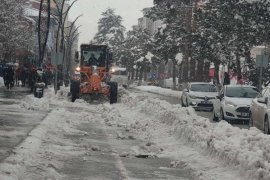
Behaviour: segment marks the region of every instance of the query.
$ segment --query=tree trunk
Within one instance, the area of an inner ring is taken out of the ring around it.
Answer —
[[[183,77],[182,75],[183,79],[183,82],[188,82],[188,59],[187,55],[184,55],[183,62],[183,66],[182,64],[183,68]]]
[[[135,71],[132,67],[131,74],[131,80],[134,80],[135,75]]]
[[[178,76],[178,84],[180,84],[182,80],[182,71],[183,71],[182,67],[183,63],[181,63],[178,67],[179,71]]]
[[[145,67],[144,69],[144,74],[143,72],[144,77],[145,78],[143,78],[146,83],[147,79],[147,72]]]
[[[218,85],[219,83],[219,67],[220,63],[219,62],[215,62],[214,64],[215,68],[214,80],[214,84]]]
[[[142,85],[143,73],[144,69],[143,66],[141,66],[139,72],[139,85]]]
[[[203,81],[208,82],[209,82],[209,74],[210,66],[210,62],[204,62],[203,71]]]
[[[159,84],[162,88],[164,80],[165,76],[165,66],[163,61],[161,61],[158,67],[158,74]]]
[[[196,64],[195,60],[191,59],[190,62],[190,79],[189,77],[190,81],[194,81],[196,79],[195,74],[195,70]]]
[[[251,53],[249,48],[245,48],[245,54],[244,52],[246,61],[249,65],[252,61],[251,54]]]
[[[201,60],[199,60],[197,64],[196,79],[196,81],[200,81],[198,82],[204,81],[204,75],[203,77],[204,73],[204,62]]]
[[[135,72],[135,80],[138,80],[139,78],[138,79],[139,75],[139,67],[137,65],[137,68]]]
[[[173,79],[173,90],[176,90],[176,61],[174,60],[172,61],[173,69],[173,73],[172,71]]]
[[[240,57],[238,51],[236,54],[236,61],[237,71],[237,75],[240,76],[241,76],[241,63],[240,65],[241,61],[240,63]]]

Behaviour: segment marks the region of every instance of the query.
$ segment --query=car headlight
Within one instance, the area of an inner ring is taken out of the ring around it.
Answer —
[[[236,107],[237,105],[229,101],[225,101],[225,105],[232,107]]]
[[[76,67],[76,71],[80,72],[79,71],[82,69],[80,67]]]
[[[192,99],[196,99],[197,97],[193,95],[189,95],[190,98]]]

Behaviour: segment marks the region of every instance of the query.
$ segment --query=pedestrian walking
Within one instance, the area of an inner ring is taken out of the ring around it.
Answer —
[[[15,71],[15,82],[16,86],[19,86],[20,77],[21,73],[21,68],[19,67],[17,67]]]
[[[35,83],[36,83],[37,77],[37,70],[33,65],[29,75],[29,86],[31,90],[31,92],[33,92]]]
[[[7,70],[6,77],[6,83],[7,89],[11,89],[13,87],[14,83],[14,72],[11,66],[9,66]]]
[[[229,85],[230,83],[230,76],[228,72],[225,72],[224,74],[224,78],[223,85]]]
[[[237,84],[243,85],[244,83],[243,78],[242,80],[242,75],[239,75],[237,78]]]

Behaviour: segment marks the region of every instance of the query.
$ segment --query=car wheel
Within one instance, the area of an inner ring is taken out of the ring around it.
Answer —
[[[224,113],[222,109],[220,111],[219,121],[224,120],[225,120]]]
[[[269,129],[269,121],[268,117],[265,117],[264,124],[264,133],[266,134],[270,134]]]
[[[219,119],[216,115],[215,111],[213,109],[212,118],[213,121],[218,121]]]
[[[253,127],[253,121],[251,112],[250,112],[249,125],[249,127]]]

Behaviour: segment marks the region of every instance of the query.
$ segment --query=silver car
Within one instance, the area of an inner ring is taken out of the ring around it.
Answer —
[[[213,102],[218,94],[218,92],[216,86],[210,83],[198,82],[193,82],[188,85],[187,89],[184,90],[181,97],[181,102],[182,106],[191,106],[196,110],[205,110],[212,111],[213,109]]]
[[[269,126],[270,116],[270,104],[269,100],[270,94],[270,87],[267,87],[262,90],[262,92],[256,97],[258,98],[253,99],[250,108],[250,115],[249,124],[251,128],[253,126],[261,130],[266,134],[270,134]]]

